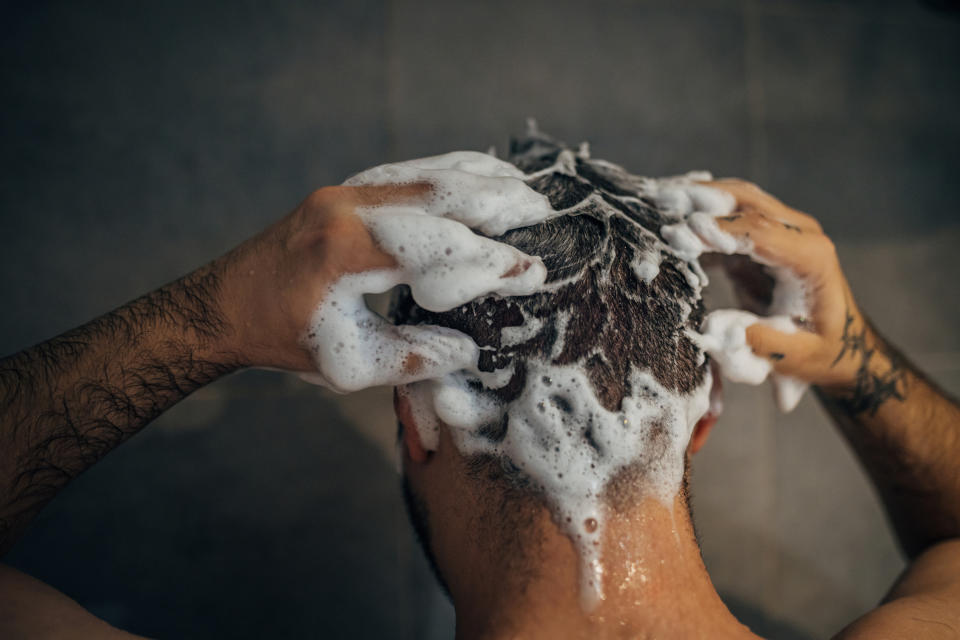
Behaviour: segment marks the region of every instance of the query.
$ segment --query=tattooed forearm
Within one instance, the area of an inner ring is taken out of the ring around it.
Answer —
[[[955,461],[960,458],[960,409],[955,401],[932,381],[928,379],[879,334],[863,316],[848,307],[837,354],[832,364],[834,370],[850,372],[847,384],[818,389],[818,396],[858,455],[880,493],[904,550],[912,557],[939,541],[960,536],[960,478]]]
[[[841,348],[831,366],[835,367],[845,358],[853,358],[859,361],[853,389],[837,397],[837,401],[843,409],[852,415],[866,414],[875,415],[878,408],[890,399],[905,400],[907,367],[905,361],[895,350],[888,347],[870,328],[867,322],[863,320],[859,330],[855,327],[856,321],[848,307],[841,342]],[[874,357],[881,354],[889,365],[885,366],[880,363],[881,359]]]
[[[0,431],[4,445],[0,455],[0,551],[7,549],[20,528],[62,487],[187,394],[240,366],[238,360],[219,345],[231,329],[217,305],[220,284],[217,272],[210,267],[138,299],[83,326],[0,361]]]

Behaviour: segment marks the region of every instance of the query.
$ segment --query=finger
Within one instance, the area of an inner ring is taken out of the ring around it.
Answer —
[[[496,166],[486,167],[488,174],[471,172],[455,168],[425,168],[412,163],[385,165],[351,178],[348,184],[378,184],[384,181],[407,184],[428,183],[432,186],[431,194],[418,204],[423,213],[431,216],[456,220],[487,235],[498,236],[510,229],[536,224],[556,215],[545,196],[535,191],[518,177],[507,175]],[[476,166],[471,165],[470,169],[479,170]]]
[[[824,341],[819,335],[806,331],[787,332],[759,322],[748,327],[746,331],[747,342],[756,355],[769,361],[777,373],[796,377],[808,381],[815,381],[818,375],[822,360],[819,356],[824,346]]]
[[[835,261],[835,249],[831,241],[825,236],[819,233],[785,228],[782,223],[756,211],[745,211],[715,219],[721,230],[739,239],[749,241],[752,245],[752,253],[762,260],[775,265],[788,267],[800,276],[808,275],[821,270],[824,264],[831,260]]]
[[[533,190],[521,180],[510,177],[494,177],[454,171],[437,171],[431,176],[437,196],[426,202],[424,210],[429,215],[458,221],[489,236],[499,236],[509,230],[538,223],[556,215],[545,196]]]
[[[344,188],[344,192],[354,206],[363,207],[374,207],[392,204],[399,204],[423,201],[433,191],[433,186],[426,182],[416,182],[412,183],[400,183],[351,187]]]
[[[506,177],[523,178],[524,174],[520,169],[511,163],[497,158],[491,154],[474,151],[458,151],[434,156],[410,160],[404,163],[421,169],[440,170],[453,170],[493,177]]]
[[[676,215],[685,216],[696,213],[702,213],[712,215],[722,215],[733,210],[736,204],[735,198],[723,190],[716,189],[704,183],[668,179],[661,182],[649,197],[661,208]]]
[[[473,151],[458,151],[439,155],[409,160],[398,163],[389,163],[368,169],[353,176],[346,181],[346,185],[369,184],[376,184],[390,181],[391,174],[406,167],[424,170],[452,170],[479,175],[524,178],[523,172],[514,165],[489,154]]]
[[[494,294],[505,296],[529,295],[539,290],[547,278],[546,268],[540,258],[528,255],[513,247],[476,234],[460,222],[439,218],[429,218],[405,208],[387,208],[380,211],[361,214],[370,231],[382,249],[396,258],[398,265],[397,280],[410,286],[413,297],[420,306],[431,311],[446,311],[483,296]]]
[[[326,301],[320,306],[312,319],[308,345],[320,375],[320,383],[336,391],[344,393],[374,386],[403,384],[442,376],[457,370],[475,367],[480,350],[469,336],[451,329],[429,325],[394,326],[367,308],[362,299],[343,295]]]
[[[739,209],[746,210],[754,209],[779,220],[783,223],[797,228],[801,230],[821,232],[822,228],[815,218],[790,207],[752,183],[736,179],[724,179],[716,181],[701,183],[708,186],[725,191],[734,197]]]

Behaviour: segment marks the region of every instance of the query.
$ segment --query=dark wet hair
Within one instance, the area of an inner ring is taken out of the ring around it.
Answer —
[[[527,361],[536,358],[558,365],[581,364],[601,405],[610,411],[620,410],[623,399],[631,394],[631,369],[647,370],[663,387],[684,394],[703,384],[707,364],[686,330],[698,330],[705,311],[698,292],[689,283],[690,267],[667,249],[659,229],[669,222],[653,202],[643,197],[642,179],[615,165],[588,157],[538,133],[511,142],[509,160],[526,173],[529,186],[548,197],[552,207],[567,214],[536,225],[510,231],[496,239],[542,258],[547,268],[550,290],[526,297],[480,299],[448,312],[436,313],[419,308],[406,288],[398,291],[391,307],[391,317],[397,324],[435,324],[457,329],[471,336],[482,347],[479,368],[487,372],[514,364],[512,379],[501,389],[477,391],[493,394],[506,403],[520,396],[527,383]],[[464,473],[478,483],[477,541],[496,549],[495,557],[522,577],[535,569],[539,540],[533,514],[544,507],[544,495],[508,458],[479,453],[462,459]],[[634,502],[647,472],[642,462],[623,468],[604,489],[604,502],[615,511],[626,511]],[[427,506],[404,480],[404,496],[412,523],[428,559],[442,587],[445,583],[432,546]],[[518,344],[502,344],[502,328],[521,326],[530,317],[539,319],[537,331]],[[659,272],[649,284],[638,276],[631,262],[637,257],[659,254]],[[483,426],[480,434],[496,442],[505,437],[510,426],[506,419],[499,424]],[[687,504],[688,463],[686,459],[680,496]]]
[[[526,359],[539,357],[556,365],[581,363],[598,399],[607,410],[619,411],[623,398],[630,395],[631,368],[649,371],[663,387],[686,394],[702,383],[706,367],[697,346],[689,339],[687,329],[698,331],[704,312],[702,301],[687,279],[688,266],[667,249],[658,232],[667,221],[653,202],[643,197],[639,178],[615,165],[590,158],[538,133],[511,142],[509,160],[526,173],[529,186],[548,197],[553,208],[568,213],[543,223],[510,231],[496,239],[544,260],[552,290],[530,296],[509,298],[486,297],[444,313],[429,312],[416,305],[407,290],[397,294],[390,313],[396,324],[435,324],[457,329],[471,336],[483,348],[478,367],[487,372],[514,364],[514,374],[506,386],[489,392],[507,403],[520,395],[527,383]],[[501,344],[501,328],[524,325],[525,315],[541,321],[537,332],[518,345]],[[649,253],[659,253],[660,273],[648,284],[636,274],[631,261]],[[494,440],[502,437],[509,425],[501,425],[489,434]]]

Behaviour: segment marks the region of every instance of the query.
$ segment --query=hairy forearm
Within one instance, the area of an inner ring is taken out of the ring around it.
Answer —
[[[138,299],[83,326],[0,361],[0,437],[5,445],[0,450],[0,554],[11,546],[28,522],[62,487],[186,395],[240,366],[225,338],[233,332],[218,305],[220,277],[217,265],[211,265]]]
[[[846,386],[818,389],[818,395],[858,455],[879,491],[905,552],[912,558],[936,542],[960,536],[960,407],[882,338],[867,321],[857,319],[848,321],[841,357],[859,358],[856,381]]]

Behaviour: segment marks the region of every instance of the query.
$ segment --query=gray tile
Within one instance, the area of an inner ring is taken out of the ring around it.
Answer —
[[[508,133],[520,130],[527,115],[537,117],[543,129],[571,142],[589,139],[597,155],[624,164],[639,173],[668,173],[703,167],[730,174],[743,173],[747,158],[742,18],[738,11],[720,8],[697,8],[612,2],[596,4],[530,2],[520,3],[496,2],[470,6],[432,3],[427,11],[400,11],[393,13],[390,80],[396,156],[412,156],[462,148],[485,149],[494,142],[502,146]]]
[[[887,126],[858,123],[840,118],[832,121],[770,122],[765,129],[769,149],[765,188],[787,203],[820,218],[827,233],[837,240],[897,238],[928,233],[957,225],[953,207],[960,194],[954,175],[960,167],[960,129],[950,130],[924,122]]]
[[[832,14],[828,10],[805,13],[766,13],[759,20],[761,44],[758,53],[764,115],[761,129],[766,158],[764,186],[790,203],[822,218],[826,229],[838,239],[892,237],[933,231],[955,224],[954,205],[960,195],[954,176],[960,168],[960,70],[952,63],[960,53],[960,24],[953,20],[901,22],[884,18],[884,13],[862,11],[842,20],[830,20]]]
[[[881,331],[910,357],[919,359],[932,357],[936,360],[949,360],[949,354],[960,353],[960,341],[955,328],[960,325],[960,302],[957,298],[955,280],[960,271],[960,258],[956,249],[960,240],[960,227],[955,226],[935,233],[876,242],[856,241],[838,243],[838,254],[859,305]]]
[[[0,351],[4,352],[77,324],[213,258],[288,211],[313,188],[340,181],[351,172],[382,160],[386,149],[383,1],[285,4],[279,8],[247,3],[162,3],[146,9],[123,3],[101,3],[96,8],[38,3],[10,16],[0,48],[5,62],[0,72],[0,255],[0,296],[19,313],[5,316],[0,331]]]

